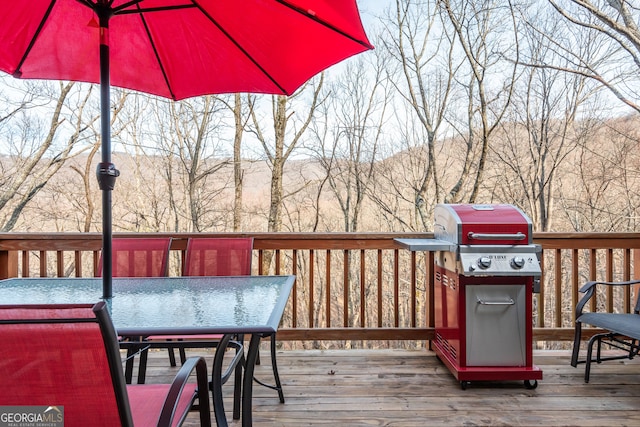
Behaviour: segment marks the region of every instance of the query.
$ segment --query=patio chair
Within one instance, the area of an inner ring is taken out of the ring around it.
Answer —
[[[112,277],[165,277],[168,272],[168,260],[171,242],[172,238],[152,238],[112,238]],[[125,380],[130,384],[132,377],[135,351],[130,347],[125,372]],[[147,357],[146,351],[141,351],[140,356],[138,383],[144,383]],[[101,253],[98,266],[97,276],[101,278],[103,270],[103,257]],[[173,350],[169,348],[168,353],[171,366],[177,366]]]
[[[112,238],[112,277],[162,277],[167,275],[168,271],[168,259],[171,242],[171,238]],[[103,258],[101,253],[98,267],[97,276],[101,278],[103,269]]]
[[[253,242],[253,238],[198,238],[188,240],[183,269],[185,276],[238,276],[251,274],[251,262]],[[214,395],[221,392],[221,386],[227,382],[233,373],[235,373],[233,419],[240,419],[241,388],[242,370],[244,363],[243,337],[236,337],[228,342],[227,348],[234,348],[236,353],[223,373],[219,375],[213,374],[210,386]],[[186,348],[193,348],[197,342],[197,347],[207,347],[216,348],[224,336],[215,334],[207,334],[205,335],[188,335],[158,336],[147,337],[155,344],[164,341],[173,346],[177,347],[182,363],[186,360]],[[225,409],[217,407],[224,406],[221,402],[216,406],[216,415]]]
[[[194,238],[188,240],[184,266],[184,276],[234,276],[251,275],[251,266],[253,246],[253,238]],[[259,384],[277,391],[281,404],[285,401],[281,383],[279,377],[276,360],[276,338],[275,333],[270,338],[272,367],[275,381],[275,385],[266,384],[255,378],[253,379]],[[219,340],[220,336],[209,336],[204,339],[214,341]],[[181,360],[185,358],[184,348],[181,348]],[[244,340],[240,336],[239,341]]]
[[[0,395],[0,406],[25,405],[42,407],[41,414],[68,427],[103,426],[180,426],[197,400],[201,426],[211,426],[206,363],[202,357],[192,357],[184,364],[171,384],[125,385],[121,358],[115,331],[104,301],[96,304],[66,305],[0,305],[0,365],[3,375],[3,388],[6,392]],[[196,382],[188,381],[195,369]],[[28,408],[35,412],[41,409]]]
[[[636,292],[636,303],[633,313],[612,313],[584,311],[588,302],[597,295],[597,290],[601,288],[624,287],[636,287],[640,284],[639,280],[620,282],[605,282],[591,281],[587,283],[580,289],[580,293],[585,293],[576,306],[575,334],[571,361],[571,365],[576,368],[578,364],[585,363],[585,383],[589,383],[591,362],[599,363],[610,360],[632,359],[640,352],[640,292]],[[582,337],[582,324],[587,324],[602,330],[594,335],[587,341],[587,352],[585,360],[579,360],[579,354]],[[622,351],[622,353],[602,357],[602,344]],[[596,344],[596,356],[593,358],[593,348]]]

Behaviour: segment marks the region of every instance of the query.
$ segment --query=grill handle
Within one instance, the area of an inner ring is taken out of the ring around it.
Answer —
[[[524,233],[520,232],[513,234],[498,234],[482,233],[468,232],[468,239],[483,240],[523,240],[527,237]]]
[[[514,305],[515,301],[511,298],[510,298],[506,301],[487,301],[483,300],[478,297],[477,299],[477,303],[481,305],[499,306],[504,305]]]

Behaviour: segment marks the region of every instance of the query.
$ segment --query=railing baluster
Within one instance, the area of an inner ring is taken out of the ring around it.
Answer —
[[[297,288],[298,282],[296,278],[296,282],[292,290],[292,323],[291,327],[296,329],[298,322],[297,316],[298,308],[298,293]],[[298,250],[293,248],[292,255],[292,274],[297,276],[298,272]]]
[[[308,313],[309,317],[308,322],[309,328],[314,328],[314,267],[315,263],[314,256],[314,251],[310,249],[309,256],[309,302]]]
[[[394,249],[393,254],[393,324],[397,329],[400,325],[400,285],[399,276],[400,272],[398,271],[400,267],[399,264],[398,249]]]
[[[382,303],[384,296],[383,297],[382,272],[382,250],[378,248],[377,253],[377,290],[378,288],[377,296],[378,300],[377,301],[378,327],[381,328],[383,325],[383,303]]]
[[[571,254],[571,281],[572,285],[570,290],[571,298],[570,307],[575,307],[578,301],[578,291],[580,279],[579,268],[579,249],[572,249]],[[575,310],[571,309],[569,319],[570,317],[572,325],[575,321]],[[560,327],[564,325],[561,323]]]
[[[348,250],[343,250],[343,327],[349,327],[350,324],[349,320],[350,312],[350,297],[349,299],[350,291],[350,254]]]
[[[328,248],[325,253],[325,281],[326,285],[325,298],[325,305],[326,327],[331,328],[331,298],[332,294],[331,289],[331,252]]]
[[[596,280],[597,274],[597,250],[593,247],[589,252],[590,256],[589,263],[589,281]],[[590,304],[590,310],[595,313],[597,304],[597,297],[591,299]]]
[[[609,248],[606,253],[606,281],[613,281],[613,249]],[[613,312],[613,287],[607,287],[607,312]]]
[[[365,328],[367,324],[366,319],[366,276],[365,272],[366,272],[365,250],[361,248],[360,253],[360,327]]]
[[[555,293],[554,312],[555,316],[554,321],[554,327],[561,327],[562,325],[561,318],[562,320],[562,306],[561,302],[562,298],[562,253],[561,249],[556,249],[555,256]]]
[[[29,266],[30,260],[30,252],[29,250],[25,250],[23,251],[22,252],[22,277],[30,277],[30,264]]]
[[[64,277],[65,275],[64,260],[64,251],[56,251],[57,276],[60,277]]]
[[[410,285],[410,300],[411,313],[410,327],[416,327],[417,325],[417,286],[417,270],[416,260],[417,252],[411,252],[410,255],[411,268]]]
[[[75,251],[74,252],[74,271],[75,277],[82,277],[82,271],[83,273],[82,264],[82,252],[77,250]]]
[[[631,280],[631,249],[624,249],[623,262],[623,276],[622,280],[627,281]],[[623,296],[624,306],[625,307],[624,312],[629,314],[631,311],[631,287],[625,287]]]
[[[40,277],[48,277],[47,264],[47,251],[43,250],[39,252],[40,256],[39,262],[40,270]]]

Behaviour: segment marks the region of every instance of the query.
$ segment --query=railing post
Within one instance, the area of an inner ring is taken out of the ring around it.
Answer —
[[[0,279],[5,279],[18,276],[18,251],[1,250],[0,253]]]

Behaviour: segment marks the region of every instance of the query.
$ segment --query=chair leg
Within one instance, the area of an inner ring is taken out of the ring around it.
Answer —
[[[585,375],[584,379],[585,383],[589,383],[590,371],[590,367],[592,359],[593,344],[597,341],[598,345],[598,349],[597,352],[599,353],[599,351],[601,340],[600,336],[595,335],[588,341],[587,350],[587,355],[585,363]],[[598,358],[599,361],[599,354]]]
[[[168,354],[171,368],[176,366],[176,359],[175,355],[174,350],[171,346],[166,349],[168,350]],[[179,347],[178,349],[180,358],[181,366],[182,364],[183,366],[186,361],[186,353],[184,348],[183,347]],[[178,341],[183,341],[180,339],[178,339]]]
[[[135,351],[132,347],[128,347],[127,349],[127,353],[125,367],[125,380],[126,384],[131,384],[132,382],[133,370],[134,363]]]
[[[629,356],[628,356],[630,360],[633,359],[634,355],[634,349],[637,347],[635,338],[630,341],[629,350]]]
[[[144,384],[146,380],[146,371],[148,356],[148,349],[144,349],[140,352],[140,356],[138,370],[138,384]]]
[[[575,326],[575,330],[573,348],[571,360],[571,366],[576,367],[578,363],[579,352],[581,340],[581,322],[576,321]]]
[[[170,364],[171,367],[175,367],[176,365],[176,361],[174,353],[173,348],[167,348]],[[184,361],[183,362],[184,364]]]
[[[277,367],[276,352],[276,333],[270,335],[271,345],[270,349],[272,366],[275,383],[274,385],[267,384],[254,377],[254,381],[259,384],[263,386],[277,391],[278,393],[280,403],[285,403],[285,400],[281,383]]]

